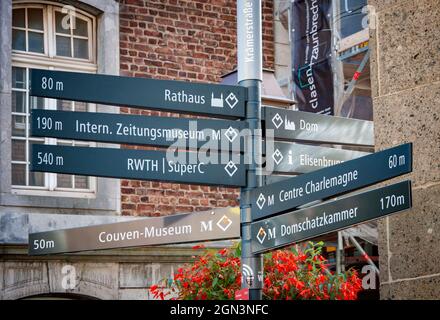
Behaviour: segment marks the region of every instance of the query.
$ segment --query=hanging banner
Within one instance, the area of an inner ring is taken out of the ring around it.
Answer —
[[[332,115],[334,114],[333,107],[333,82],[332,71],[330,62],[331,46],[331,31],[329,22],[331,10],[331,0],[294,0],[291,6],[291,14],[292,68],[295,91],[295,96],[299,110],[309,112]]]

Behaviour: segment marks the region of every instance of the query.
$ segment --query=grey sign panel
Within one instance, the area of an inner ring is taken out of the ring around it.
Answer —
[[[271,185],[271,184],[286,180],[296,176],[297,175],[289,175],[275,174],[271,174],[269,175],[265,175],[264,178],[263,183],[264,181],[264,185]]]
[[[232,186],[244,186],[246,182],[245,171],[240,155],[236,154],[209,154],[194,152],[185,153],[179,152],[177,159],[172,159],[174,155],[165,151],[99,148],[59,146],[34,144],[32,148],[31,171],[49,172],[81,175],[144,180],[155,180],[194,184]],[[184,159],[179,158],[184,154]],[[222,155],[225,159],[221,159]]]
[[[370,154],[371,153],[356,151],[316,146],[307,145],[284,142],[276,142],[271,146],[266,146],[266,170],[284,173],[308,173],[323,168],[338,164]]]
[[[222,117],[241,118],[245,116],[246,89],[238,86],[194,83],[177,81],[161,80],[104,75],[33,69],[31,73],[31,85],[30,95],[35,96],[120,106],[125,106],[188,113],[195,113]]]
[[[31,113],[31,135],[38,137],[48,137],[79,140],[115,143],[158,146],[167,147],[173,145],[183,148],[194,149],[201,148],[215,150],[240,151],[244,144],[244,140],[242,130],[246,128],[246,122],[240,121],[204,119],[194,119],[112,114],[87,112],[76,112],[45,110],[33,109]]]
[[[312,141],[324,143],[339,144],[345,144],[365,146],[374,146],[374,127],[372,121],[368,121],[323,115],[306,112],[296,111],[270,107],[265,107],[263,112],[264,116],[266,129],[272,129],[275,138],[293,141]]]
[[[159,245],[240,238],[240,217],[239,208],[231,208],[233,207],[201,212],[141,219],[130,221],[101,225],[34,233],[29,234],[29,255],[37,255],[77,252],[82,251],[155,245]]]
[[[323,203],[315,206],[288,213],[252,223],[251,230],[252,252],[257,253],[262,252],[289,245],[342,229],[350,227],[357,224],[376,219],[404,210],[411,208],[412,204],[411,191],[411,181],[405,181],[396,184],[340,199]]]
[[[297,207],[307,203],[328,198],[336,195],[346,193],[358,189],[408,173],[412,171],[412,144],[408,143],[363,157],[294,177],[253,190],[251,194],[251,212],[253,221],[259,219],[275,214],[292,210]]]

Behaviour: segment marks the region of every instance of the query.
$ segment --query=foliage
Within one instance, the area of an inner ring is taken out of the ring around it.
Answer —
[[[326,299],[351,300],[357,299],[357,295],[361,288],[361,281],[355,270],[349,270],[344,273],[336,274],[328,270],[325,259],[322,255],[323,242],[315,243],[309,242],[307,247],[303,251],[294,247],[283,250],[278,250],[264,255],[264,285],[263,294],[265,299],[311,299],[322,300]],[[236,291],[241,288],[241,279],[240,264],[241,248],[239,242],[235,247],[218,250],[208,250],[200,256],[195,258],[194,263],[186,265],[178,269],[173,279],[165,279],[150,288],[151,292],[156,299],[170,299],[193,300],[205,299],[220,300],[229,300],[234,299]],[[197,246],[193,249],[202,249],[202,246]]]
[[[268,254],[265,257],[265,271],[263,295],[268,299],[309,299],[326,300],[330,299],[347,300],[353,300],[357,299],[357,294],[361,289],[361,282],[355,270],[349,270],[345,273],[337,274],[330,272],[327,267],[325,258],[321,255],[323,243],[321,242],[315,244],[310,242],[308,248],[302,251],[293,247],[289,250],[278,250]]]

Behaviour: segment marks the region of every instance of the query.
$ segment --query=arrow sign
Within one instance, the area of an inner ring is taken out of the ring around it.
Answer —
[[[104,75],[33,69],[31,73],[31,85],[30,95],[35,96],[120,106],[124,106],[187,113],[194,113],[214,116],[238,118],[243,118],[245,114],[246,89],[242,87],[225,85],[193,83],[177,81],[161,80]]]
[[[327,167],[338,164],[370,154],[371,153],[364,152],[315,146],[306,145],[283,142],[275,142],[272,148],[270,145],[266,147],[267,160],[266,161],[266,170],[285,173],[306,173],[314,171],[318,169]]]
[[[278,213],[292,210],[297,207],[316,200],[320,200],[355,190],[408,173],[412,171],[412,143],[402,145],[326,168],[320,169],[312,172],[288,179],[253,190],[251,196],[251,211],[252,219],[257,220]]]
[[[372,121],[368,121],[338,117],[317,114],[306,112],[296,111],[270,107],[265,107],[263,112],[264,116],[266,129],[274,130],[274,137],[291,141],[311,141],[324,143],[343,144],[370,146],[374,146],[374,127]]]
[[[357,224],[376,219],[404,210],[411,208],[411,184],[410,180],[395,184],[341,199],[328,202],[311,207],[295,211],[256,222],[251,224],[251,235],[252,249],[253,253],[258,253],[289,245],[342,229],[350,227]]]
[[[93,226],[43,232],[29,234],[29,255],[38,255],[118,248],[153,245],[158,245],[217,240],[240,238],[240,217],[239,208],[225,208],[201,212],[185,214],[179,214],[170,216],[139,219],[132,221]]]
[[[31,113],[31,135],[38,137],[47,137],[91,141],[115,143],[158,146],[167,147],[173,144],[182,148],[196,149],[201,147],[212,150],[240,151],[243,144],[240,138],[241,131],[246,128],[246,123],[241,121],[202,119],[193,119],[113,114],[86,112],[74,112],[33,109]]]
[[[230,156],[238,161],[229,160],[229,154],[208,154],[192,152],[184,153],[185,158],[181,160],[172,160],[173,152],[160,151],[102,148],[75,147],[34,144],[32,148],[32,155],[31,170],[36,171],[118,178],[146,180],[156,180],[194,184],[233,186],[244,186],[246,182],[245,173],[245,167],[242,163],[241,158],[237,153]],[[220,161],[222,157],[226,157],[224,164]],[[217,161],[209,164],[209,160]],[[206,156],[204,161],[199,159]]]

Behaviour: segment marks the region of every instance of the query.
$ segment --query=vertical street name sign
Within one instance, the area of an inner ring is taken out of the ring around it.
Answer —
[[[374,129],[373,122],[369,121],[353,119],[323,115],[306,112],[287,110],[271,107],[264,107],[264,115],[266,130],[271,129],[275,138],[292,141],[311,141],[324,143],[343,144],[366,146],[374,146]]]
[[[292,210],[297,207],[316,200],[322,200],[336,195],[345,193],[402,175],[412,171],[412,143],[407,143],[402,145],[326,168],[320,169],[313,172],[301,175],[253,190],[251,196],[252,209],[251,210],[252,219],[257,220],[274,214]]]
[[[48,137],[101,142],[158,146],[167,147],[173,145],[190,149],[204,148],[212,150],[239,151],[243,148],[244,142],[240,135],[246,127],[246,122],[240,121],[205,119],[194,119],[147,116],[84,112],[74,112],[33,109],[31,113],[31,135],[37,137]]]
[[[370,154],[371,153],[356,151],[316,146],[297,144],[286,142],[275,142],[272,149],[266,146],[266,170],[284,173],[308,173],[323,168],[338,164]]]
[[[411,208],[412,204],[411,189],[411,181],[404,181],[399,183],[336,200],[262,220],[251,224],[252,251],[256,253],[262,252],[289,245],[342,229],[350,227],[357,224],[376,219],[401,211]]]
[[[237,0],[237,60],[238,64],[237,73],[237,82],[239,83],[245,80],[258,80],[262,81],[263,76],[262,39],[262,5],[261,0]]]
[[[242,87],[225,85],[194,83],[178,81],[162,80],[105,75],[31,69],[31,85],[30,95],[50,98],[71,100],[110,105],[160,110],[234,118],[243,118],[245,114],[246,89]]]
[[[232,207],[187,214],[179,214],[170,216],[139,219],[132,221],[93,226],[43,232],[29,234],[29,255],[38,255],[106,249],[153,245],[158,245],[182,243],[240,238],[240,217],[239,208]]]
[[[240,155],[227,153],[221,154],[194,152],[178,152],[175,160],[173,152],[145,150],[77,147],[33,144],[32,151],[31,171],[38,171],[104,177],[177,182],[182,183],[209,185],[234,186],[238,187],[246,185],[245,166]]]

